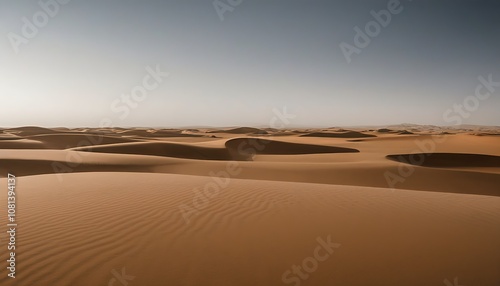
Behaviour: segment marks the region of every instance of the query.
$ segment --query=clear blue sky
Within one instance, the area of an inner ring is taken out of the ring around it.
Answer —
[[[175,1],[73,0],[59,7],[54,16],[29,39],[23,33],[23,16],[32,22],[35,15],[43,24],[43,10],[37,1],[2,1],[0,5],[0,102],[0,126],[98,126],[102,118],[110,118],[115,126],[209,126],[266,125],[273,115],[272,109],[285,107],[295,115],[293,126],[329,126],[378,125],[404,123],[450,125],[443,120],[443,112],[475,92],[479,76],[492,74],[494,80],[500,81],[500,2],[448,0],[433,1],[401,0],[402,12],[392,15],[390,23],[358,54],[353,54],[349,64],[339,46],[343,42],[353,45],[354,26],[363,27],[374,18],[369,12],[386,9],[389,1],[247,0],[225,12],[221,21],[212,1]],[[462,123],[500,126],[500,86],[489,99],[480,101],[480,106]],[[143,101],[135,101],[128,105],[120,100],[122,94],[130,94],[135,87],[141,87],[148,66],[168,72],[169,76],[147,93]],[[27,42],[17,43],[17,54],[12,44],[13,34],[25,38]]]

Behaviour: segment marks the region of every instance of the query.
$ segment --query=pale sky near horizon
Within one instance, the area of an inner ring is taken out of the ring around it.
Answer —
[[[372,0],[339,1],[329,0],[245,0],[219,16],[212,0],[198,1],[181,0],[173,1],[73,0],[59,6],[45,26],[33,24],[38,31],[27,31],[23,18],[43,24],[45,12],[37,0],[22,1],[1,1],[0,6],[0,103],[0,127],[35,125],[42,126],[97,127],[103,118],[109,118],[114,126],[266,126],[274,115],[272,110],[287,107],[288,112],[296,116],[291,121],[292,126],[334,126],[379,125],[406,123],[444,125],[453,125],[457,120],[445,120],[442,114],[468,97],[475,97],[479,105],[465,115],[456,112],[448,113],[448,118],[459,118],[462,124],[500,125],[500,2],[492,0],[475,1],[455,0],[400,0],[400,13],[392,14],[390,22],[361,49],[359,54],[352,54],[349,64],[339,45],[343,42],[354,45],[355,27],[364,28],[374,17],[370,12],[385,9],[390,1]],[[142,101],[131,99],[126,103],[121,97],[142,89],[148,66],[170,74],[157,85],[152,77],[146,81],[149,89]],[[477,99],[474,92],[480,83],[478,76],[489,77],[499,84],[488,99]],[[238,1],[219,0],[227,6]],[[44,3],[56,0],[40,0]]]

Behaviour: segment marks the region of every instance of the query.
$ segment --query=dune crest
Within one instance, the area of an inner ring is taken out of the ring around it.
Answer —
[[[352,148],[337,147],[308,144],[302,144],[254,138],[235,138],[227,141],[225,144],[233,158],[239,160],[248,160],[252,159],[254,155],[264,154],[271,155],[286,155],[309,154],[340,153],[356,153],[360,151]]]
[[[345,138],[359,138],[376,137],[376,135],[363,133],[362,132],[352,131],[347,131],[343,132],[315,132],[301,135],[301,137],[314,137]]]
[[[453,153],[417,153],[415,154],[386,155],[388,159],[409,164],[430,167],[500,167],[500,156],[477,154]]]

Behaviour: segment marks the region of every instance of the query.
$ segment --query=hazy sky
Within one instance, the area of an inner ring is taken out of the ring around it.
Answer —
[[[500,1],[418,0],[402,0],[389,21],[374,31],[367,46],[358,45],[349,64],[340,46],[343,42],[354,47],[355,27],[365,30],[365,25],[374,19],[371,11],[387,10],[392,1],[279,0],[220,0],[218,12],[212,0],[197,1],[181,0],[176,1],[74,0],[54,6],[55,0],[40,0],[48,3],[49,17],[37,1],[2,1],[0,5],[0,94],[0,126],[98,126],[103,118],[109,118],[114,126],[208,126],[267,125],[273,116],[273,108],[281,109],[286,105],[288,112],[297,116],[290,123],[295,126],[342,126],[408,123],[450,125],[459,117],[461,122],[469,124],[500,125],[500,86],[496,86],[488,99],[477,99],[474,92],[480,83],[478,75],[500,83]],[[444,120],[442,115],[456,104],[461,104],[469,96],[469,105],[479,105],[465,115],[452,111]],[[158,69],[170,76],[156,75],[160,82],[149,76],[148,69]]]

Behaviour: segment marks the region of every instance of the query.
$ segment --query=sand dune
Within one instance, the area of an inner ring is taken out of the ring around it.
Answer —
[[[23,233],[18,238],[20,270],[15,282],[2,276],[0,280],[1,285],[108,285],[114,277],[113,270],[120,272],[124,268],[127,275],[135,277],[129,285],[212,285],[292,285],[297,276],[287,270],[313,256],[319,240],[334,242],[324,260],[320,261],[302,284],[313,285],[444,285],[443,281],[458,276],[462,285],[492,285],[492,281],[499,281],[500,229],[500,198],[467,195],[404,191],[392,192],[384,189],[240,180],[233,179],[198,208],[192,215],[184,216],[182,206],[193,206],[194,190],[211,182],[207,177],[174,175],[107,173],[65,174],[61,183],[52,175],[21,178],[22,190],[18,194]],[[6,204],[6,195],[4,191],[0,195],[0,204]],[[5,252],[1,252],[0,259],[6,260]]]
[[[127,138],[107,136],[103,135],[87,134],[49,134],[26,136],[26,138],[36,141],[42,142],[47,149],[67,149],[77,147],[81,147],[98,145],[102,145],[133,142],[138,141],[131,139]]]
[[[150,129],[146,130],[135,129],[131,130],[125,130],[119,133],[123,136],[143,137],[147,138],[152,137],[201,137],[205,135],[203,135],[184,133],[180,130],[162,130]]]
[[[361,130],[321,129],[265,130],[268,134],[259,138],[257,134],[219,133],[222,129],[201,128],[196,130],[167,129],[83,128],[75,129],[26,127],[5,130],[0,141],[0,174],[13,173],[18,177],[18,211],[20,224],[18,240],[18,278],[14,281],[0,275],[0,285],[86,285],[120,285],[115,275],[123,270],[135,278],[127,285],[294,285],[298,281],[303,285],[443,285],[458,276],[458,285],[497,285],[500,281],[499,265],[500,213],[500,137],[468,135],[469,131],[449,130],[453,135],[435,136],[446,129],[420,129],[410,134],[398,129],[383,133]],[[293,265],[301,265],[312,258],[319,239],[329,238],[340,245],[303,280],[293,273]],[[6,205],[6,192],[0,192],[0,205]],[[209,138],[210,131],[217,131],[220,138]],[[422,162],[413,160],[420,154],[426,158]],[[6,212],[0,212],[0,220],[6,221]],[[0,253],[0,260],[7,260],[5,251]],[[336,136],[307,136],[316,133]],[[5,179],[0,179],[0,185],[6,186]]]
[[[347,131],[345,132],[339,132],[335,133],[329,132],[317,132],[301,135],[301,137],[321,137],[340,138],[361,138],[372,137],[376,137],[376,135],[363,133],[354,131]]]
[[[16,140],[21,139],[23,138],[16,135],[8,133],[0,133],[0,141],[3,140]]]
[[[4,129],[4,134],[6,132],[23,136],[27,136],[41,134],[48,134],[59,133],[61,132],[53,129],[40,127],[32,126],[25,126],[27,127],[23,127]]]
[[[62,174],[70,172],[100,172],[111,171],[144,172],[175,174],[187,174],[204,176],[225,171],[228,161],[220,160],[206,160],[151,156],[118,154],[91,152],[59,151],[45,151],[36,155],[26,151],[12,151],[9,156],[3,156],[4,165],[0,165],[0,171],[4,172],[11,171],[21,176],[43,174]],[[394,162],[383,158],[380,160],[352,162],[294,162],[296,155],[290,156],[290,161],[260,161],[258,154],[257,161],[244,161],[237,163],[243,172],[233,177],[247,179],[346,185],[388,188],[390,187],[385,175],[387,171],[396,176],[400,176],[401,170],[408,172],[403,163]],[[475,168],[471,170],[451,169],[436,169],[416,166],[409,177],[402,176],[394,187],[396,189],[409,189],[419,191],[425,191],[446,192],[500,196],[498,185],[500,178],[500,171],[494,172]],[[359,153],[343,153],[338,154],[330,154],[333,158],[338,155],[358,155]]]
[[[486,133],[482,132],[484,133],[473,133],[470,135],[481,136],[500,136],[500,133]]]
[[[262,135],[267,134],[269,133],[265,130],[256,128],[248,127],[237,127],[239,128],[235,128],[226,130],[214,130],[206,132],[208,133],[217,133],[236,134],[258,134]]]
[[[233,158],[237,160],[248,160],[252,159],[254,155],[261,154],[279,154],[283,155],[304,154],[337,153],[344,153],[359,152],[358,150],[350,148],[335,147],[309,144],[300,144],[263,139],[245,138],[230,139],[225,144]]]
[[[251,160],[255,154],[281,154],[285,155],[298,154],[338,153],[347,152],[358,152],[357,149],[306,144],[299,144],[262,139],[248,138],[237,138],[228,140],[225,144],[226,148],[206,147],[166,142],[140,142],[113,144],[98,146],[75,148],[71,150],[78,151],[87,151],[107,153],[131,154],[161,156],[192,159],[211,160]]]
[[[431,138],[432,135],[427,134],[421,135],[423,134],[403,134],[398,133],[394,134],[387,134],[373,138],[357,139],[350,139],[347,141],[352,142],[362,142],[383,141],[394,141],[392,142],[401,141],[415,141],[416,139]],[[401,135],[409,135],[407,136],[399,136]]]
[[[245,172],[235,177],[248,179],[286,181],[378,187],[390,187],[384,174],[389,172],[398,176],[406,163],[387,159],[394,154],[407,154],[414,153],[417,141],[427,142],[436,139],[429,135],[414,135],[402,136],[391,134],[366,139],[362,142],[354,142],[350,139],[342,138],[324,138],[292,136],[281,136],[276,140],[238,137],[205,141],[200,141],[196,138],[185,138],[181,141],[171,142],[165,141],[159,142],[154,138],[140,142],[112,143],[132,140],[120,136],[105,138],[102,143],[110,144],[71,148],[65,151],[35,151],[54,141],[60,147],[74,145],[83,134],[65,135],[38,135],[48,142],[44,143],[24,140],[4,141],[10,143],[9,151],[0,151],[0,155],[6,164],[4,170],[15,170],[20,175],[52,174],[56,172],[98,172],[111,171],[148,172],[207,176],[212,172],[223,170],[227,160],[247,161],[239,163]],[[423,166],[415,166],[410,177],[400,177],[395,188],[429,191],[480,194],[497,196],[500,171],[499,167],[487,167],[480,165],[463,164],[459,166],[428,169],[437,158],[424,162]],[[454,135],[445,137],[446,141],[436,146],[436,153],[441,153],[445,150],[456,153],[477,154],[488,152],[493,156],[500,156],[497,138],[489,136],[479,137],[467,135]],[[20,150],[33,149],[29,152]]]
[[[382,133],[391,133],[395,132],[394,130],[386,128],[381,128],[377,130],[377,132]]]
[[[401,130],[403,131],[399,131],[398,134],[403,135],[408,135],[413,134],[415,133],[405,130]]]
[[[0,149],[45,149],[46,147],[44,143],[39,141],[23,139],[21,138],[11,139],[11,140],[4,139],[6,140],[0,140]]]
[[[229,152],[224,148],[213,148],[201,147],[183,144],[160,142],[135,142],[129,143],[113,144],[98,146],[78,148],[74,148],[75,151],[84,151],[108,153],[131,154],[161,156],[192,159],[211,160],[228,160],[232,159]]]
[[[82,163],[74,164],[67,161],[47,160],[21,160],[23,159],[11,160],[7,159],[2,161],[9,167],[0,167],[0,170],[4,173],[10,172],[18,175],[19,176],[26,176],[46,174],[57,174],[59,175],[67,173],[90,172],[152,172],[154,169],[146,165],[135,164],[131,165],[121,164],[115,164],[110,162],[104,163]]]
[[[447,153],[446,153],[422,153],[418,154],[410,154],[388,155],[388,159],[405,163],[415,165],[431,167],[496,167],[500,168],[500,156],[476,154]]]

